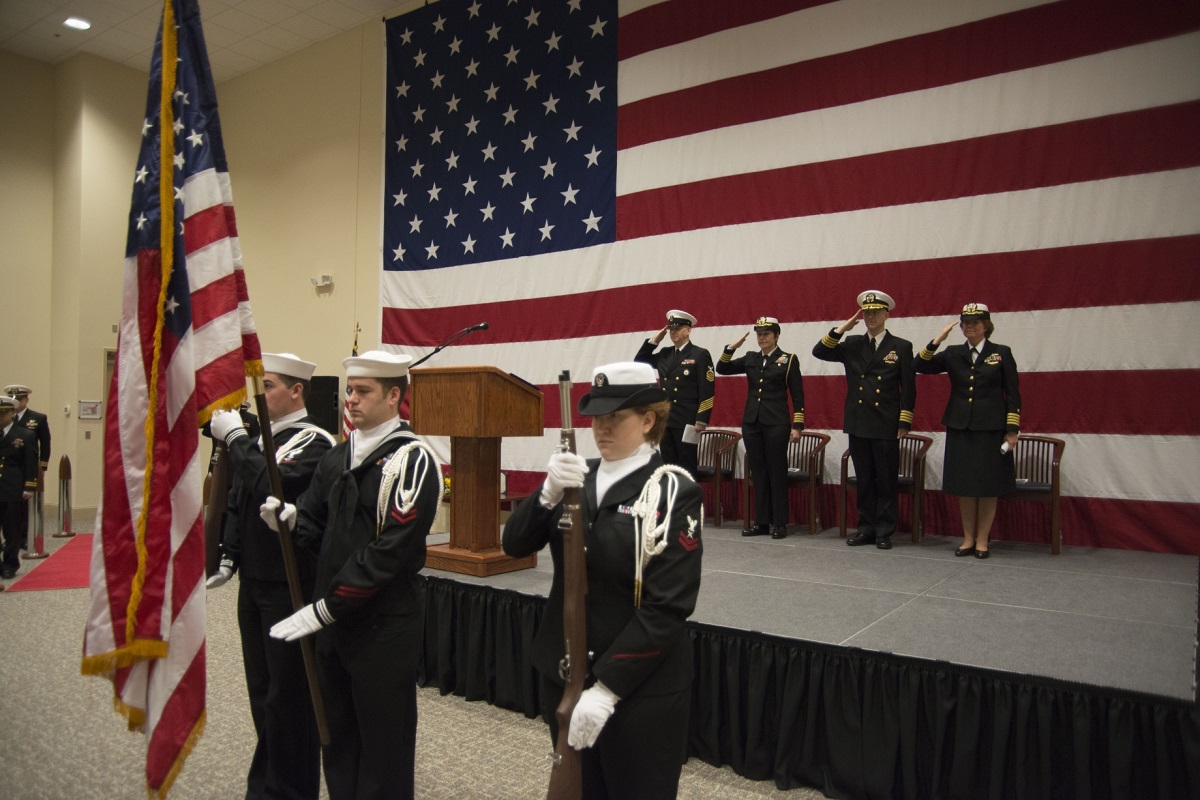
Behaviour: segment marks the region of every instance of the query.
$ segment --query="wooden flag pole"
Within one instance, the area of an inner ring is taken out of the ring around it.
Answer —
[[[280,502],[280,511],[284,502],[282,482],[277,462],[269,414],[265,396],[265,386],[262,376],[254,376],[252,380],[257,413],[259,418],[268,478],[271,492]],[[299,640],[321,745],[327,746],[332,742],[316,671],[315,652],[312,636],[306,636]],[[278,528],[288,586],[294,611],[299,611],[307,602],[302,593],[291,528],[277,515]]]

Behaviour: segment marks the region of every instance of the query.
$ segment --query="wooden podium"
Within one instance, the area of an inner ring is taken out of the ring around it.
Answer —
[[[451,437],[450,543],[428,547],[426,567],[482,577],[536,566],[536,554],[514,560],[500,550],[500,460],[501,436],[540,436],[543,431],[543,395],[538,389],[489,365],[441,368],[419,368],[410,371],[410,407],[413,430],[421,435],[447,435]]]

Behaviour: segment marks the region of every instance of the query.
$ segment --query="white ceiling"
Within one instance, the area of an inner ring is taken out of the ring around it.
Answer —
[[[342,32],[422,5],[425,0],[198,0],[208,53],[215,81],[226,80]],[[79,53],[88,53],[147,72],[163,8],[163,0],[0,0],[0,48],[42,62],[57,64]],[[77,31],[61,25],[69,15],[85,18],[93,24],[89,30]]]

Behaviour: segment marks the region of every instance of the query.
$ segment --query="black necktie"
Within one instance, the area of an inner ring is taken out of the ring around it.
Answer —
[[[877,346],[877,342],[876,340],[873,336],[870,340],[871,353],[872,352],[873,353]]]
[[[970,359],[972,364],[974,364],[979,354],[977,349],[973,346],[970,350]]]

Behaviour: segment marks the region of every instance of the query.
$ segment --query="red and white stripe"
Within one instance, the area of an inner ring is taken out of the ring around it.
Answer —
[[[205,723],[205,551],[200,490],[207,459],[199,453],[199,428],[216,408],[236,408],[246,394],[246,374],[261,374],[261,355],[248,300],[227,173],[206,170],[189,177],[183,188],[185,248],[193,324],[178,338],[164,322],[159,296],[163,276],[162,251],[143,249],[124,263],[123,303],[116,368],[110,388],[105,433],[104,479],[91,567],[91,603],[84,640],[83,672],[112,677],[118,709],[128,718],[130,727],[145,731],[147,743],[146,787],[164,797]],[[168,208],[162,225],[167,233],[175,229],[173,216]],[[157,370],[153,353],[160,348]]]
[[[840,432],[845,381],[836,368],[809,356],[814,342],[854,312],[854,296],[866,287],[889,291],[899,302],[888,329],[921,347],[972,300],[992,308],[997,340],[1012,347],[1021,371],[1024,430],[1064,437],[1065,542],[1200,553],[1192,521],[1200,507],[1200,425],[1190,403],[1200,385],[1200,356],[1187,335],[1200,304],[1200,5],[1182,0],[979,0],[784,0],[739,4],[707,0],[620,3],[618,242],[566,253],[439,270],[383,274],[382,341],[395,350],[421,355],[465,320],[489,319],[490,329],[438,355],[437,367],[488,363],[519,375],[556,397],[556,375],[565,368],[585,383],[594,365],[631,358],[643,338],[663,325],[666,308],[684,308],[700,318],[692,339],[717,355],[764,313],[782,322],[781,347],[802,356],[808,427],[834,433],[826,468],[834,476],[845,441]],[[919,379],[915,430],[937,434],[948,390],[944,376]],[[556,438],[504,440],[505,468],[540,472]],[[738,428],[745,381],[719,379],[712,424]],[[933,486],[941,486],[940,443],[930,464]],[[546,426],[558,427],[558,403],[547,400]]]

